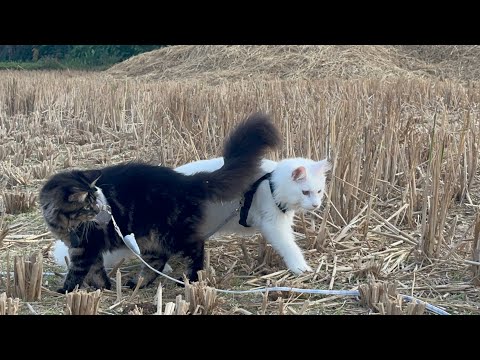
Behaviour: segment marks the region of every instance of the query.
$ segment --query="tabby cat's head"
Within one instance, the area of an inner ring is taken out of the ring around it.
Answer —
[[[83,171],[76,170],[59,173],[51,177],[43,187],[40,192],[39,199],[43,215],[47,223],[51,227],[59,227],[65,229],[73,229],[84,222],[94,221],[96,215],[100,212],[98,191],[95,185],[101,174],[100,170],[93,170]]]

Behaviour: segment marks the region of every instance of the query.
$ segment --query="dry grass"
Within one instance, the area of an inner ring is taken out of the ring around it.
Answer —
[[[226,289],[248,289],[259,286],[274,285],[327,289],[356,289],[373,279],[398,282],[397,293],[411,295],[455,313],[479,314],[480,299],[475,281],[478,277],[478,222],[476,215],[480,203],[478,163],[479,115],[480,92],[476,83],[441,82],[427,79],[405,78],[341,80],[337,79],[307,80],[242,81],[211,87],[197,81],[167,82],[118,81],[102,74],[47,72],[23,73],[3,73],[0,82],[0,164],[3,169],[0,186],[12,192],[37,194],[46,177],[53,172],[72,167],[97,167],[134,159],[141,159],[174,167],[189,161],[220,155],[224,137],[237,121],[254,111],[266,111],[271,115],[284,137],[284,147],[270,158],[306,156],[316,159],[329,157],[334,165],[328,182],[327,197],[323,209],[296,219],[296,238],[314,272],[297,277],[288,272],[278,255],[255,236],[243,239],[232,236],[220,237],[206,243],[210,253],[207,278],[210,286]],[[337,296],[310,296],[293,293],[271,293],[267,295],[216,295],[215,314],[367,314],[372,311],[354,298]],[[34,249],[43,251],[45,271],[60,272],[48,255],[53,239],[45,227],[38,208],[34,205],[32,211],[4,215],[9,230],[0,246],[0,267],[6,271],[6,254],[15,255]],[[116,291],[103,291],[98,313],[119,314],[137,309],[145,314],[157,312],[153,302],[158,288],[139,289],[133,298],[131,290],[122,288],[119,303]],[[64,295],[54,293],[63,278],[55,276],[44,276],[42,301],[30,304],[38,314],[63,313]],[[176,303],[185,290],[162,278],[164,303]],[[119,268],[123,276],[139,270],[124,262]],[[173,268],[180,277],[182,262],[177,262]],[[32,311],[21,306],[20,312]]]
[[[480,80],[480,71],[477,64],[480,59],[480,46],[430,45],[403,46],[367,45],[298,45],[280,46],[270,45],[266,46],[252,45],[231,46],[217,45],[182,45],[164,48],[135,56],[110,68],[107,72],[117,78],[132,77],[144,80],[190,81],[194,80],[212,84],[218,84],[225,81],[282,79],[283,80],[299,80],[330,78],[351,79],[375,78],[384,79],[398,77],[422,79],[445,79],[465,81]]]
[[[480,46],[476,45],[405,45],[396,47],[407,56],[415,59],[425,64],[423,69],[432,75],[441,79],[456,79],[467,82],[480,80],[480,70],[478,66],[478,62],[480,58]]]

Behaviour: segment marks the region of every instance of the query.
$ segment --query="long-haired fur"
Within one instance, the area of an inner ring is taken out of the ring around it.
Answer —
[[[81,285],[84,280],[98,288],[111,286],[103,265],[103,253],[125,246],[115,232],[111,221],[107,225],[97,224],[96,217],[100,210],[99,199],[104,198],[111,207],[112,214],[124,235],[134,232],[144,260],[160,271],[172,254],[181,253],[192,260],[187,276],[193,281],[197,280],[197,271],[203,268],[204,240],[198,230],[203,220],[205,202],[209,200],[218,201],[230,200],[242,195],[260,166],[260,160],[268,150],[280,145],[280,137],[276,128],[264,114],[254,114],[238,125],[225,142],[223,154],[226,163],[219,169],[210,173],[204,172],[189,176],[181,174],[169,168],[138,162],[125,163],[94,170],[78,170],[62,172],[51,177],[41,189],[39,198],[43,215],[50,230],[69,247],[70,265],[64,284],[59,292],[72,291],[77,284]],[[158,276],[149,269],[143,268],[140,274],[145,278],[144,286],[149,284]],[[134,278],[128,283],[132,288],[137,283]]]

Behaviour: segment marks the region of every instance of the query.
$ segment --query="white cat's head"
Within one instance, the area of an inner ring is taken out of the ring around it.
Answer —
[[[327,171],[331,169],[331,165],[326,159],[319,161],[301,158],[294,158],[292,159],[286,159],[279,162],[272,175],[272,180],[274,187],[274,197],[277,203],[286,205],[288,210],[313,210],[317,208],[321,205],[325,189],[326,175]]]

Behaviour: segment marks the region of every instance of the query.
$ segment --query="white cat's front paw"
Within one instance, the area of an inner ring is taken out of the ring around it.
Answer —
[[[300,275],[306,272],[311,272],[313,271],[311,267],[308,264],[304,263],[302,264],[298,264],[289,267],[290,271],[291,271],[296,275]]]

